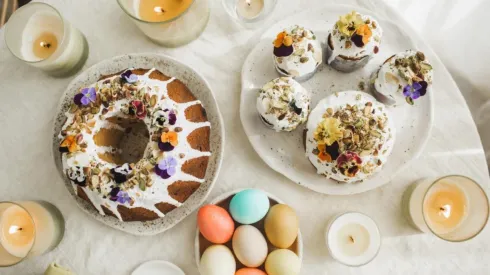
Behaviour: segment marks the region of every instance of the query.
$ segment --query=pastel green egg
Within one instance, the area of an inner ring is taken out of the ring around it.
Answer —
[[[260,190],[254,189],[246,189],[236,194],[231,200],[229,209],[233,219],[239,223],[244,224],[252,224],[257,222],[264,218],[268,211],[270,206],[269,198],[268,198],[267,194]]]

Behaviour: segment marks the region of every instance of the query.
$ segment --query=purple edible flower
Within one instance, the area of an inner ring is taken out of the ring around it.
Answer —
[[[138,79],[137,75],[134,74],[130,71],[132,70],[128,70],[121,74],[121,76],[125,81],[129,83],[133,83],[137,81]]]
[[[174,157],[170,156],[160,161],[155,167],[155,173],[164,179],[167,179],[174,175],[175,175],[176,171],[177,161]]]
[[[129,203],[131,200],[131,199],[128,194],[128,193],[123,191],[119,191],[117,194],[117,202],[119,202],[121,204]]]
[[[174,125],[176,122],[176,120],[177,118],[174,110],[171,110],[169,113],[169,121],[170,125]]]
[[[422,81],[420,82],[414,82],[412,85],[408,84],[403,88],[403,95],[405,96],[408,103],[413,105],[413,100],[417,100],[420,96],[424,96],[426,94],[428,85],[426,81]]]
[[[82,89],[80,93],[74,96],[74,103],[78,105],[83,105],[85,106],[90,104],[91,103],[96,101],[96,92],[95,88],[91,87],[92,88],[86,88]]]
[[[163,142],[159,141],[158,144],[159,149],[164,152],[168,152],[173,150],[175,147],[168,142]]]

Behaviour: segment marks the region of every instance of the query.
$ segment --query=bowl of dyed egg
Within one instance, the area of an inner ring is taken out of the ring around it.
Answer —
[[[243,189],[223,194],[210,203],[200,208],[198,214],[198,225],[195,242],[195,258],[201,275],[299,275],[301,266],[303,253],[302,249],[303,245],[299,225],[298,217],[293,209],[274,196],[258,189]]]

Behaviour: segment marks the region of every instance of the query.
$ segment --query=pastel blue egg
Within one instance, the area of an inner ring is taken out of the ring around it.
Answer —
[[[240,192],[235,195],[231,200],[229,209],[232,216],[235,221],[242,224],[252,224],[257,222],[264,218],[268,211],[270,206],[269,200],[267,195],[263,191],[255,189],[248,189]]]

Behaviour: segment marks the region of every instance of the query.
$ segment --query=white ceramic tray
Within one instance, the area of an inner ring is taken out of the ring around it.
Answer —
[[[197,267],[199,268],[201,255],[200,254],[200,245],[199,240],[200,232],[198,226],[196,230],[195,241],[195,249],[194,253]],[[246,189],[239,189],[232,191],[228,192],[221,195],[211,201],[210,204],[218,204],[223,201],[232,196]],[[300,229],[298,229],[297,244],[297,251],[294,251],[299,257],[301,264],[303,260],[303,241]],[[286,204],[286,203],[273,195],[262,190],[261,191],[263,192],[271,199],[281,204]]]
[[[244,129],[253,147],[259,155],[271,168],[287,177],[294,182],[318,192],[333,195],[346,195],[364,192],[378,187],[387,183],[406,167],[410,161],[418,157],[426,145],[433,123],[433,93],[429,93],[417,101],[414,106],[406,105],[388,108],[394,119],[396,130],[396,140],[392,154],[381,171],[363,182],[346,184],[334,181],[317,174],[316,170],[305,156],[303,137],[304,125],[290,133],[277,133],[265,127],[260,120],[255,106],[258,90],[268,81],[279,76],[274,67],[272,60],[272,43],[278,32],[292,25],[298,24],[313,30],[320,41],[324,42],[328,32],[340,16],[354,10],[364,14],[372,15],[377,19],[384,31],[379,53],[363,69],[350,73],[341,73],[329,67],[323,63],[316,74],[308,81],[301,83],[305,88],[312,92],[312,108],[323,98],[336,92],[351,90],[359,90],[358,86],[361,81],[365,81],[366,91],[369,91],[369,80],[372,73],[389,57],[396,53],[410,49],[416,49],[415,42],[411,39],[416,33],[407,34],[394,23],[376,15],[367,10],[350,6],[329,4],[319,8],[298,14],[276,24],[263,34],[255,47],[248,56],[242,68],[242,84],[240,114]],[[437,89],[439,80],[435,79],[432,92]]]
[[[224,146],[224,130],[222,117],[210,86],[201,75],[191,68],[172,58],[162,55],[149,53],[145,54],[130,54],[116,57],[101,62],[84,71],[69,84],[60,102],[58,109],[58,115],[55,119],[53,134],[53,156],[57,167],[70,193],[80,208],[97,220],[107,225],[134,235],[152,235],[166,231],[178,223],[198,207],[206,198],[210,192],[218,175],[222,161]],[[59,144],[57,137],[65,120],[65,112],[70,106],[74,95],[79,92],[80,87],[85,87],[97,81],[101,76],[116,73],[128,68],[143,68],[148,69],[155,68],[167,75],[172,76],[182,81],[202,103],[206,110],[207,117],[211,124],[211,133],[210,144],[212,153],[206,172],[205,180],[195,192],[186,200],[182,206],[168,213],[165,217],[145,222],[122,222],[114,217],[100,215],[91,204],[77,196],[71,183],[62,171],[61,156],[58,150]]]

